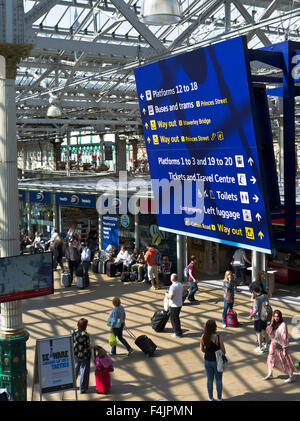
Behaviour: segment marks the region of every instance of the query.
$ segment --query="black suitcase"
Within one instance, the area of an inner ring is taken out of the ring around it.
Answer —
[[[164,310],[159,310],[155,312],[151,319],[151,325],[153,329],[157,332],[162,332],[164,329],[169,319],[169,312],[167,312]]]
[[[148,357],[152,357],[153,356],[156,349],[157,349],[157,345],[148,337],[145,335],[140,335],[139,337],[135,338],[135,336],[128,330],[130,329],[126,329],[129,335],[134,339],[135,339],[135,343]]]
[[[121,273],[121,277],[120,278],[122,282],[129,282],[130,280],[130,273],[129,271],[125,271]]]
[[[159,281],[165,286],[170,286],[172,284],[171,279],[171,273],[169,272],[159,272]]]
[[[94,260],[91,265],[91,270],[92,268],[93,273],[99,273],[99,260]]]
[[[82,264],[79,264],[77,268],[76,267],[75,275],[79,277],[82,277],[83,275],[83,269]]]
[[[106,275],[110,277],[114,277],[116,273],[116,264],[113,262],[107,262],[106,265]]]

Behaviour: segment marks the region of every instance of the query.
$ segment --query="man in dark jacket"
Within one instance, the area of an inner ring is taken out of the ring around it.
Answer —
[[[66,249],[65,256],[68,262],[69,269],[71,278],[71,283],[73,280],[73,274],[74,270],[76,270],[80,262],[80,254],[78,248],[74,247],[72,242],[69,242],[68,244],[68,248]]]

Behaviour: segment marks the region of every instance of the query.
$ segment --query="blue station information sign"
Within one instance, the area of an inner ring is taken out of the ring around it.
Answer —
[[[159,226],[161,230],[233,245],[268,253],[272,250],[270,218],[264,198],[256,137],[254,111],[254,100],[245,37],[240,37],[134,69],[141,114]]]

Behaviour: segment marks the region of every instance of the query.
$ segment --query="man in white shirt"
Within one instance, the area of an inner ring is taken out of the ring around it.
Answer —
[[[241,279],[241,285],[245,285],[247,284],[246,280],[246,276],[245,269],[246,263],[251,264],[251,262],[247,257],[244,250],[240,248],[234,252],[232,264],[233,270],[235,277],[236,282],[238,282],[238,279]]]
[[[89,285],[89,273],[88,273],[90,262],[91,257],[91,253],[90,249],[86,246],[84,242],[82,242],[81,245],[82,246],[81,259],[83,271],[83,275],[84,287],[88,287]]]
[[[172,284],[169,289],[170,290],[166,294],[170,301],[170,308],[169,306],[170,314],[170,319],[174,333],[171,335],[174,337],[181,337],[182,335],[181,325],[179,316],[182,306],[183,286],[178,280],[177,274],[173,273],[171,276],[171,280]]]

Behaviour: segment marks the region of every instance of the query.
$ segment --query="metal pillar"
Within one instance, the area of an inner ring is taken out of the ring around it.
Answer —
[[[15,256],[19,254],[18,209],[16,205],[18,201],[17,162],[16,117],[15,94],[15,81],[18,62],[29,53],[31,46],[24,44],[16,44],[0,43],[0,151],[0,216],[1,220],[0,231],[0,253],[1,257]],[[22,321],[22,300],[1,303],[0,334],[0,388],[7,388],[12,395],[14,400],[23,401],[27,398],[26,344],[29,334],[25,331]]]
[[[183,237],[180,235],[176,235],[177,256],[177,271],[178,279],[181,283],[183,279]]]
[[[266,269],[265,259],[265,255],[266,254],[255,251],[252,251],[252,257],[251,261],[252,265],[252,281],[253,283],[256,279],[257,275],[260,271],[265,271]]]
[[[135,233],[135,246],[136,248],[140,248],[140,241],[139,234],[140,236],[139,227],[139,215],[138,213],[134,215],[135,219],[134,221]]]

